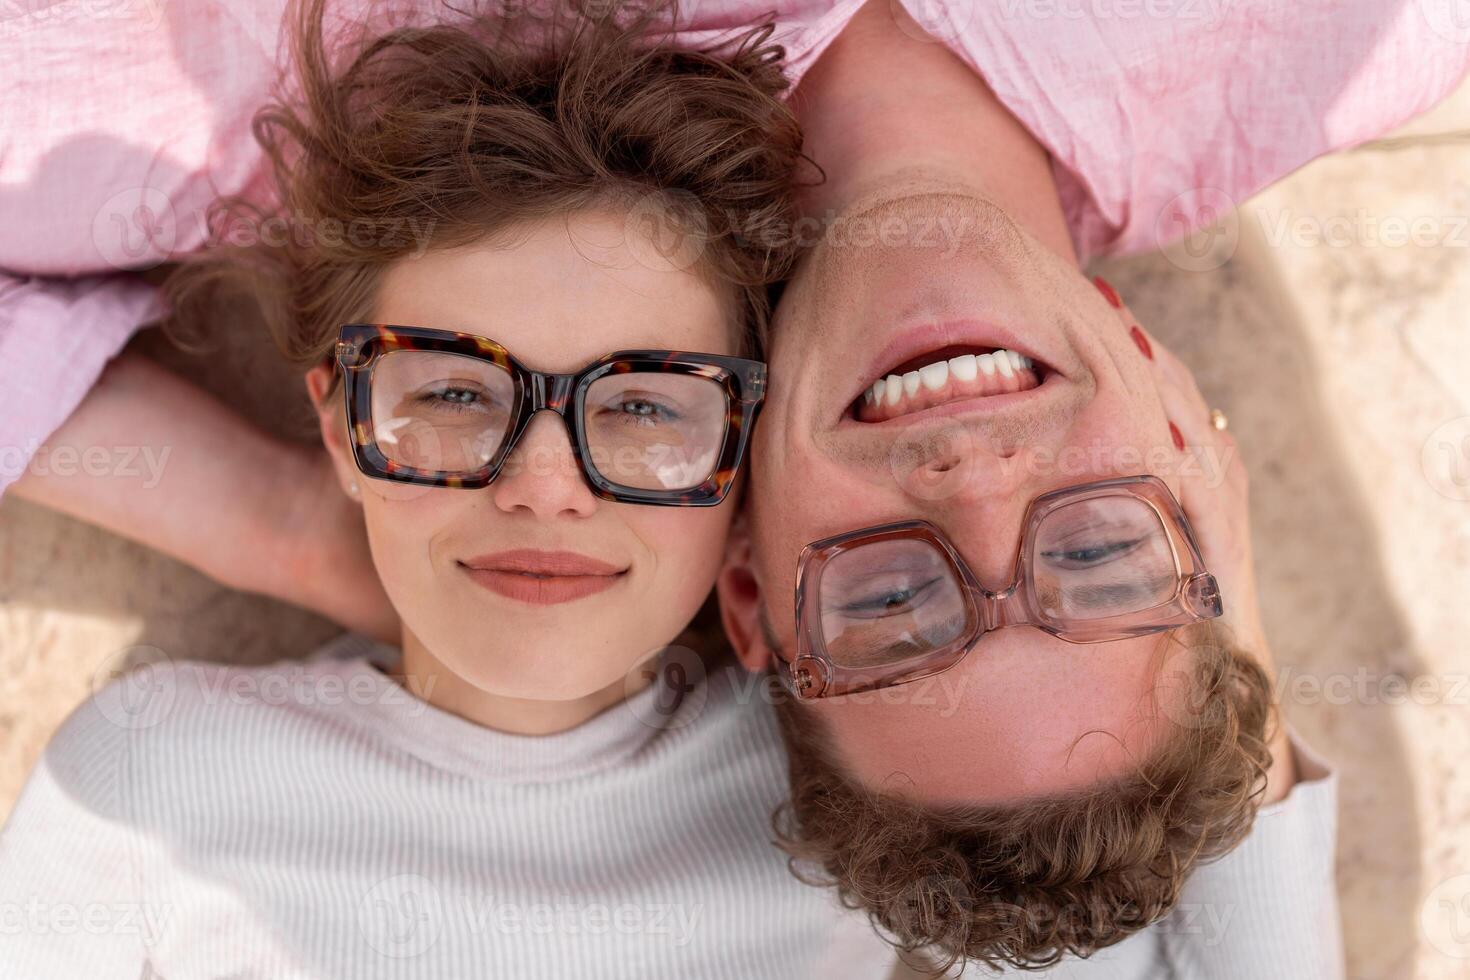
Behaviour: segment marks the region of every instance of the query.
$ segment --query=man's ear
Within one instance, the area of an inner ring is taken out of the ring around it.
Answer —
[[[345,414],[341,399],[327,395],[334,380],[334,368],[327,365],[316,365],[306,372],[305,384],[318,418],[323,444],[332,460],[334,471],[344,492],[354,499],[360,499],[359,472],[347,442],[347,430]]]
[[[761,627],[762,596],[753,565],[753,551],[750,537],[748,511],[742,511],[732,524],[728,540],[724,565],[716,582],[723,626],[738,659],[747,670],[757,674],[772,664],[772,655]]]

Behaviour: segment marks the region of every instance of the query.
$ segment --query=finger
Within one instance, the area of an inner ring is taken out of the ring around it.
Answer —
[[[1168,348],[1156,340],[1151,340],[1151,346],[1155,353],[1155,361],[1162,379],[1178,388],[1181,395],[1194,403],[1203,411],[1199,414],[1208,416],[1207,404],[1192,370],[1186,365]]]
[[[1244,493],[1245,473],[1235,440],[1227,431],[1215,428],[1202,400],[1195,390],[1184,390],[1180,385],[1166,381],[1160,385],[1160,397],[1167,417],[1179,431],[1184,443],[1179,459],[1178,475],[1182,493],[1191,500],[1180,499],[1188,511],[1195,498],[1210,495],[1224,488]]]

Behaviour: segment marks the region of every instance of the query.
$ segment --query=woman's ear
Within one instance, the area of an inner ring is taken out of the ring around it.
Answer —
[[[717,580],[720,610],[725,631],[739,661],[749,672],[760,673],[772,664],[772,654],[761,626],[762,596],[753,565],[753,552],[750,538],[748,511],[742,511],[732,525],[728,540],[725,561]]]
[[[332,366],[322,364],[313,367],[306,373],[305,384],[318,418],[323,444],[332,460],[339,485],[348,496],[356,500],[361,499],[360,475],[347,442],[347,429],[345,411],[340,398],[329,396],[334,379],[334,370]]]

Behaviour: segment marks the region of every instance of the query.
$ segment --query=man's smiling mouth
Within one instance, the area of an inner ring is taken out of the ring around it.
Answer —
[[[1008,349],[964,345],[935,350],[895,366],[871,384],[850,406],[851,418],[861,422],[879,423],[955,402],[1023,392],[1037,388],[1043,383],[1048,369],[1044,364]]]

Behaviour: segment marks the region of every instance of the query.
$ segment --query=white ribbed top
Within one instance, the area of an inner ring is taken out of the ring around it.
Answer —
[[[156,666],[107,686],[75,711],[48,745],[0,839],[0,977],[137,980],[147,965],[164,978],[596,978],[884,978],[894,958],[860,914],[838,908],[828,892],[797,882],[771,841],[770,814],[786,792],[785,760],[762,682],[730,664],[713,669],[673,702],[667,687],[651,686],[573,730],[548,736],[518,736],[485,728],[417,699],[372,664],[389,664],[396,651],[348,634],[309,659],[253,668],[184,662]]]
[[[309,659],[251,668],[182,662],[144,669],[105,687],[72,714],[50,742],[0,837],[0,980],[61,980],[373,978],[678,978],[838,978],[887,978],[895,959],[860,914],[837,908],[828,891],[799,883],[770,841],[770,813],[786,794],[785,759],[761,680],[729,664],[704,672],[692,661],[682,697],[651,686],[572,731],[536,738],[487,729],[417,699],[372,665],[390,663],[397,651],[348,634]],[[1068,959],[1037,976],[1071,980],[1335,980],[1343,971],[1333,868],[1336,776],[1293,736],[1300,781],[1285,799],[1263,809],[1248,840],[1223,859],[1196,871],[1167,919],[1088,960]]]

